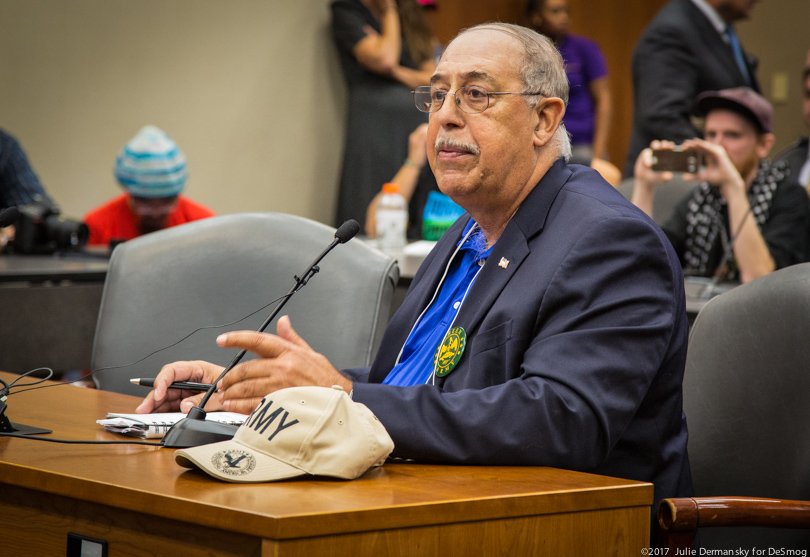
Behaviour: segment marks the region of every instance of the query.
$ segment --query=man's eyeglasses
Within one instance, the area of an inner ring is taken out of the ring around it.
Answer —
[[[490,96],[511,95],[545,95],[538,92],[531,93],[517,92],[490,92],[480,87],[474,86],[461,87],[453,93],[429,86],[421,86],[412,91],[416,108],[422,112],[431,113],[436,112],[441,108],[446,97],[451,94],[455,99],[455,104],[465,113],[472,114],[481,113],[489,107]]]

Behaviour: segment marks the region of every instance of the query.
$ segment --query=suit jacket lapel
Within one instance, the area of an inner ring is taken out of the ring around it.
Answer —
[[[455,325],[463,327],[468,333],[476,329],[514,274],[531,251],[527,242],[542,231],[549,211],[559,191],[571,175],[571,171],[560,158],[549,170],[523,202],[495,245],[484,267],[478,276],[458,314]]]
[[[486,264],[477,278],[459,312],[454,326],[461,326],[469,333],[477,327],[521,264],[530,253],[527,241],[542,231],[549,211],[558,193],[572,173],[566,164],[561,160],[556,161],[524,201],[497,242]],[[440,241],[430,256],[431,262],[422,265],[414,278],[416,285],[410,289],[402,306],[392,319],[385,333],[380,350],[372,366],[369,377],[369,382],[381,382],[393,367],[396,358],[417,319],[432,298],[449,260],[461,238],[461,234],[470,217],[465,215],[455,223]],[[504,266],[499,266],[501,258],[505,259]],[[443,384],[444,377],[436,383]]]

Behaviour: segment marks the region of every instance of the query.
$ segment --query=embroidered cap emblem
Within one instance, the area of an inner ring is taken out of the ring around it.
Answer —
[[[240,450],[228,450],[226,451],[219,451],[212,456],[212,463],[216,469],[222,473],[234,476],[240,476],[248,474],[254,470],[256,465],[256,461],[253,455],[248,452]]]
[[[461,358],[466,344],[466,333],[462,327],[454,327],[448,332],[440,346],[438,348],[434,357],[434,369],[437,377],[445,377],[453,370]]]

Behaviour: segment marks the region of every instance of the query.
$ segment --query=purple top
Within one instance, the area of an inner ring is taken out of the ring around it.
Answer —
[[[599,47],[594,41],[581,36],[568,34],[557,47],[565,62],[565,67],[570,86],[569,101],[564,120],[566,128],[571,134],[573,144],[591,144],[593,140],[594,126],[594,105],[589,88],[591,81],[607,76],[607,67],[604,56]]]

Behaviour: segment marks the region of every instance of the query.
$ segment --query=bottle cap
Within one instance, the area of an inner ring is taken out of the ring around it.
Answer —
[[[399,193],[400,187],[399,189],[399,184],[391,182],[383,184],[383,190],[382,188],[383,193]]]

